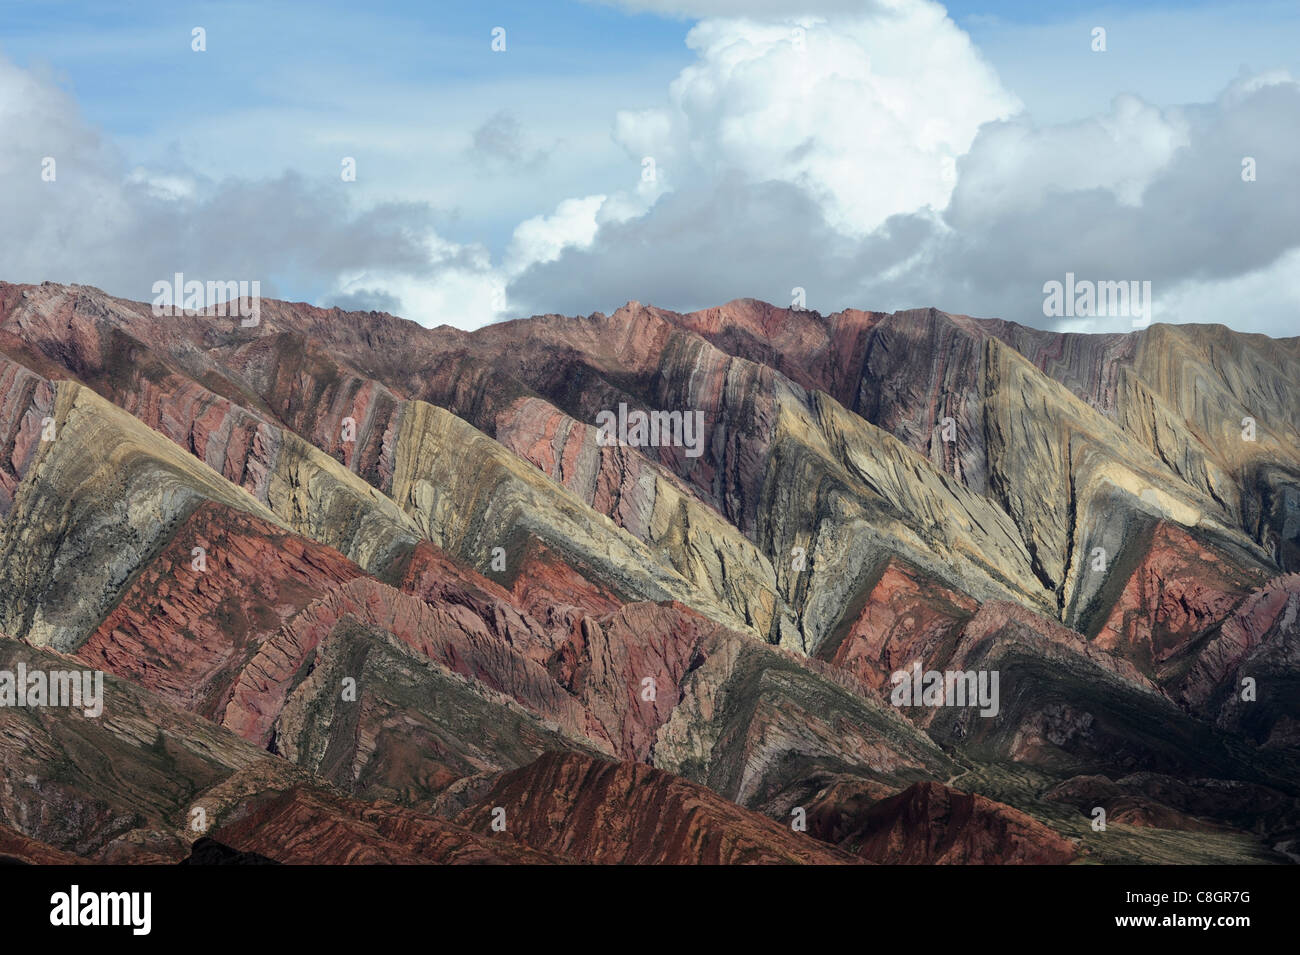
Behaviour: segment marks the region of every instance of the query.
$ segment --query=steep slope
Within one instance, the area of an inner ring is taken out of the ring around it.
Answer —
[[[585,862],[611,864],[844,864],[856,861],[834,848],[786,829],[763,817],[730,804],[709,790],[649,767],[606,762],[574,755],[548,755],[529,767],[503,775],[479,806],[466,810],[456,822],[473,832],[489,830],[495,807],[501,807],[504,832],[517,840]],[[556,818],[567,820],[564,827],[555,826]]]

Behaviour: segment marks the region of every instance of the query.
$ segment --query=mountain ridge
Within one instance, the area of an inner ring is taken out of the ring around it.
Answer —
[[[1040,861],[1281,861],[1300,824],[1300,667],[1300,338],[1276,340],[1205,326],[1155,326],[1125,335],[1080,336],[926,309],[816,314],[745,299],[686,314],[630,302],[610,315],[536,316],[477,329],[426,328],[393,316],[263,300],[255,328],[229,316],[165,315],[85,286],[0,285],[0,629],[7,645],[49,647],[108,672],[178,728],[199,720],[293,771],[278,802],[251,792],[221,802],[217,839],[237,850],[310,862],[309,846],[279,828],[290,818],[329,833],[318,858],[421,860],[381,834],[434,825],[406,815],[356,823],[389,805],[493,838],[491,792],[522,808],[514,861],[562,860],[564,847],[537,819],[615,811],[569,789],[548,809],[527,787],[597,778],[573,760],[616,760],[618,780],[653,777],[674,806],[721,800],[689,823],[706,827],[656,858],[653,817],[621,784],[607,790],[624,822],[580,839],[584,861],[693,861],[683,846],[747,846],[736,858],[792,858],[793,844],[745,812],[783,824],[807,810],[808,861]],[[933,671],[997,669],[1004,701],[998,716],[891,704],[889,675],[916,660]],[[670,445],[600,444],[596,415],[621,403],[634,410],[699,410],[707,430],[698,457]],[[23,839],[103,860],[106,842],[33,824],[40,797],[24,784],[0,800],[0,822]],[[1210,778],[1260,808],[1249,821],[1206,792],[1175,790],[1180,778]],[[187,846],[154,815],[130,838],[179,860]],[[102,780],[79,769],[80,788],[63,794],[90,818],[103,809]],[[1093,830],[1082,791],[1123,812],[1113,828]],[[76,739],[78,717],[54,714],[50,747]],[[1258,683],[1258,698],[1239,699],[1244,678]]]

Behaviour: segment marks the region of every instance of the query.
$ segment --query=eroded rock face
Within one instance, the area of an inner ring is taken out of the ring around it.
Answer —
[[[1067,864],[1079,856],[1075,846],[1026,814],[981,796],[960,792],[936,782],[917,783],[902,792],[879,801],[862,811],[843,813],[835,805],[819,805],[813,810],[814,828],[825,833],[826,838],[872,862],[898,864]]]
[[[142,561],[169,538],[171,530],[204,500],[214,500],[278,524],[269,510],[132,417],[76,383],[58,382],[51,424],[52,440],[42,442],[14,496],[13,506],[0,532],[0,626],[12,635],[64,650],[77,646],[104,615]]]
[[[85,864],[86,860],[70,853],[59,851],[4,826],[0,826],[0,864],[53,865],[76,865]]]
[[[297,683],[274,719],[269,749],[353,795],[427,809],[440,805],[459,780],[518,768],[550,750],[600,751],[594,743],[532,712],[504,693],[496,692],[410,649],[386,629],[361,623],[349,616],[337,623],[305,663],[310,672]]]
[[[1224,825],[1239,826],[1263,819],[1271,829],[1286,831],[1300,825],[1300,800],[1271,788],[1242,782],[1198,778],[1180,779],[1149,772],[1141,772],[1114,778],[1096,775],[1074,777],[1057,784],[1044,794],[1047,799],[1075,806],[1089,817],[1096,806],[1104,808],[1110,821],[1118,813],[1125,818],[1115,820],[1132,824],[1179,830],[1207,832],[1220,830]]]
[[[1218,726],[1241,733],[1262,746],[1290,753],[1300,741],[1300,709],[1294,670],[1300,660],[1300,575],[1285,574],[1249,596],[1203,645],[1186,671],[1170,666],[1170,689],[1191,711],[1213,716]]]
[[[760,634],[777,638],[796,629],[793,615],[780,592],[771,562],[756,546],[703,502],[673,472],[626,445],[608,447],[597,444],[598,428],[575,420],[539,398],[521,398],[496,416],[495,439],[579,496],[583,501],[668,558],[674,569],[700,588],[711,593]]]
[[[212,722],[172,706],[147,689],[109,675],[103,679],[103,713],[97,718],[70,707],[7,706],[0,708],[0,755],[4,784],[0,797],[0,822],[28,838],[93,861],[127,863],[174,862],[185,856],[193,837],[185,838],[195,807],[214,823],[231,807],[264,790],[309,782],[307,775],[289,763],[252,746]],[[0,671],[15,672],[18,666],[45,672],[77,670],[78,660],[0,638]]]
[[[504,835],[581,862],[617,864],[842,864],[855,860],[830,846],[799,834],[760,815],[735,806],[708,789],[641,764],[607,762],[579,756],[548,754],[530,766],[503,775],[479,806],[464,811],[456,823],[475,832],[490,832],[494,807],[504,807]],[[556,819],[566,820],[562,827],[554,825]]]
[[[346,618],[391,634],[417,654],[477,681],[488,688],[526,702],[532,710],[576,733],[586,723],[582,707],[553,681],[543,666],[497,638],[478,615],[450,604],[436,607],[363,577],[312,603],[264,644],[242,670],[221,720],[241,736],[265,746],[271,742],[273,721],[303,673],[310,670],[315,652]]]
[[[13,504],[13,494],[36,455],[44,433],[50,423],[54,404],[54,389],[51,383],[19,364],[0,357],[0,395],[4,396],[0,409],[0,445],[6,452],[0,459],[0,516],[7,515]]]
[[[303,787],[253,798],[215,832],[216,839],[243,851],[254,852],[285,864],[398,864],[545,864],[565,861],[506,840],[492,840],[437,818],[389,805],[366,803]]]
[[[806,313],[744,299],[687,316],[632,302],[612,315],[548,316],[465,331],[266,300],[257,328],[208,314],[166,317],[83,286],[0,286],[0,631],[0,659],[106,671],[105,717],[0,707],[0,856],[174,863],[191,852],[196,805],[220,844],[282,862],[861,862],[1278,861],[1300,835],[1300,586],[1294,573],[1300,526],[1299,346],[1212,328],[1156,326],[1134,335],[1060,335],[935,311]],[[923,670],[997,674],[997,706],[895,705],[892,675],[915,664]],[[702,414],[699,445],[597,442],[597,414],[620,407]],[[1087,825],[1096,805],[1112,814],[1104,840]]]
[[[627,605],[617,612],[595,620],[586,616],[574,624],[566,640],[549,658],[546,666],[558,683],[587,705],[593,725],[587,729],[587,736],[612,739],[617,753],[624,759],[649,761],[658,729],[667,721],[680,699],[680,686],[705,639],[720,631],[718,626],[677,604],[657,605],[640,603]]]
[[[860,609],[852,603],[837,632],[819,651],[819,656],[852,673],[867,683],[886,693],[891,686],[891,676],[919,660],[925,669],[934,669],[934,664],[947,658],[946,650],[951,650],[966,621],[975,614],[979,604],[965,595],[942,586],[911,567],[890,559],[864,590],[864,599]]]
[[[102,669],[149,688],[173,704],[211,718],[219,718],[229,699],[233,680],[261,644],[309,604],[363,573],[336,551],[256,517],[209,501],[200,505],[176,529],[170,541],[133,581],[115,608],[75,652],[85,665]]]
[[[1143,556],[1128,577],[1110,609],[1110,613],[1095,634],[1094,643],[1133,661],[1145,672],[1153,674],[1166,668],[1171,657],[1187,649],[1188,643],[1224,620],[1250,593],[1267,582],[1270,576],[1267,567],[1231,561],[1224,552],[1197,541],[1180,527],[1161,521],[1148,535]]]
[[[952,761],[928,738],[865,685],[843,671],[807,665],[793,654],[770,648],[723,630],[703,644],[684,684],[682,699],[658,734],[653,757],[657,766],[706,785],[742,805],[764,809],[782,818],[829,774],[843,773],[896,785],[916,779],[951,774]]]

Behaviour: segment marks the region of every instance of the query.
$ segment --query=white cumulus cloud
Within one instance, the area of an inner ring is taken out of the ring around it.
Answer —
[[[634,158],[651,157],[668,188],[686,188],[702,179],[741,178],[748,182],[781,181],[799,185],[817,200],[829,222],[845,234],[866,234],[894,214],[946,206],[953,185],[952,166],[969,148],[981,124],[1013,115],[1019,105],[940,5],[920,0],[883,6],[859,15],[833,18],[709,19],[691,28],[686,41],[698,58],[672,82],[663,108],[619,113],[614,135]]]

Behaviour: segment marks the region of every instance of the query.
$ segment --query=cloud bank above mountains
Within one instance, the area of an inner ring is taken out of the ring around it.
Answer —
[[[586,195],[540,196],[501,244],[449,238],[445,213],[419,197],[364,202],[344,183],[293,169],[269,178],[212,178],[178,163],[168,168],[138,168],[53,79],[0,58],[0,174],[14,187],[0,194],[0,217],[21,225],[0,237],[0,278],[83,282],[132,298],[147,298],[152,282],[178,271],[206,278],[261,278],[266,296],[310,288],[317,303],[389,310],[421,322],[472,328],[495,319],[545,312],[586,313],[637,299],[684,311],[747,295],[788,305],[797,286],[818,310],[925,306],[1078,331],[1129,330],[1125,316],[1059,320],[1043,316],[1043,284],[1073,273],[1085,280],[1152,282],[1155,321],[1214,322],[1280,336],[1296,335],[1300,280],[1300,86],[1285,70],[1242,76],[1209,103],[1159,105],[1125,93],[1097,116],[1057,123],[1038,123],[944,8],[928,0],[820,5],[815,16],[794,14],[781,2],[746,4],[747,17],[731,16],[738,4],[638,1],[621,7],[700,19],[685,34],[693,60],[646,107],[633,104],[608,118],[611,138],[627,156],[629,174],[617,182],[595,174]],[[564,149],[562,132],[528,130],[527,117],[494,108],[466,133],[464,151],[489,167],[528,177],[537,166],[583,162],[582,150]],[[56,181],[39,179],[45,156],[57,161]],[[1253,160],[1254,181],[1242,178],[1246,158]]]

